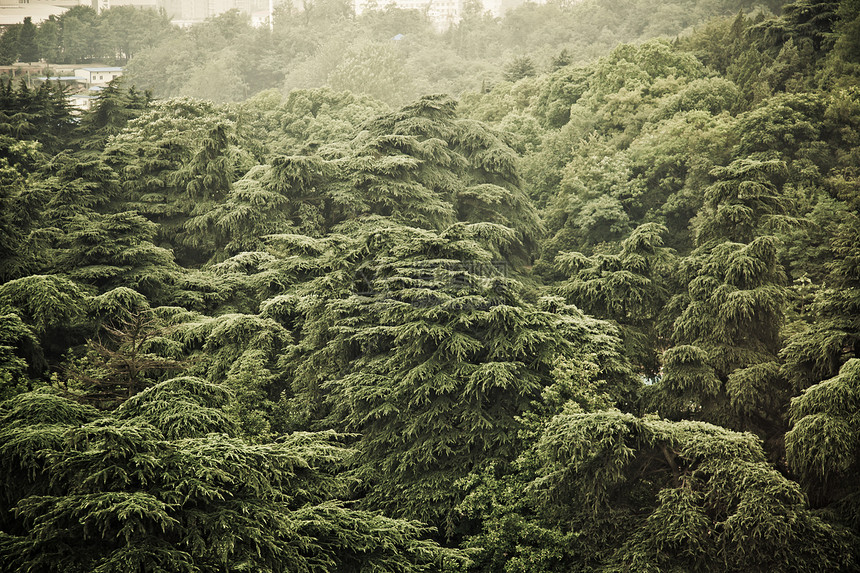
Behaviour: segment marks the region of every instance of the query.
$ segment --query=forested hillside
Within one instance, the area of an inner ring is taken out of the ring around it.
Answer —
[[[291,90],[328,86],[336,90],[367,94],[396,108],[429,93],[446,93],[457,96],[463,92],[485,90],[498,82],[536,75],[574,63],[582,65],[610,52],[617,44],[683,34],[717,16],[730,16],[741,10],[778,10],[782,0],[581,0],[552,2],[542,5],[527,3],[508,11],[503,18],[495,18],[475,0],[466,0],[461,21],[440,31],[424,11],[398,9],[392,5],[355,16],[352,0],[306,0],[276,3],[270,27],[252,27],[250,16],[234,10],[185,29],[173,26],[164,14],[121,5],[99,12],[81,5],[38,25],[28,22],[7,28],[0,38],[0,65],[44,59],[49,64],[84,64],[96,62],[126,66],[128,81],[143,91],[150,91],[157,97],[194,97],[222,103],[244,100],[264,90],[275,89],[287,94]]]
[[[294,61],[257,57],[272,73],[253,97],[193,98],[184,86],[131,85],[157,57],[174,58],[189,41],[230,42],[230,51],[253,49],[243,34],[267,34],[221,18],[134,53],[127,77],[110,84],[90,113],[72,114],[61,85],[0,82],[0,570],[17,572],[414,571],[511,572],[852,572],[860,565],[860,2],[803,0],[787,4],[619,2],[524,7],[502,21],[471,14],[425,60],[459,72],[428,83],[372,83],[336,69],[362,64],[405,25],[427,26],[417,14],[392,10],[356,19],[320,12],[291,14],[290,37],[268,36],[272,51],[325,34],[323,24],[347,36],[372,21],[380,27],[355,54],[329,45]],[[589,9],[597,16],[611,5],[627,16],[607,22],[597,40],[573,32]],[[513,29],[522,42],[515,57],[494,48]],[[199,86],[231,95],[204,70]]]

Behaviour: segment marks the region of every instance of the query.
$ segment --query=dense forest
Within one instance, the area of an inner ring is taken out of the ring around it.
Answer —
[[[154,13],[137,14],[136,36],[121,33],[81,48],[75,25],[101,26],[119,10],[75,9],[24,34],[55,61],[128,60],[127,75],[112,82],[89,112],[72,113],[64,86],[0,81],[0,570],[20,572],[359,572],[848,572],[860,570],[860,1],[735,2],[588,1],[523,7],[498,20],[474,10],[447,32],[435,32],[422,14],[388,9],[355,17],[339,2],[308,3],[304,11],[279,10],[273,30],[252,28],[235,12],[182,31]],[[0,36],[0,49],[20,60],[22,27]]]

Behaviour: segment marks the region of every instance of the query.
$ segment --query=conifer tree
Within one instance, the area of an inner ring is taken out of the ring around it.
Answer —
[[[0,306],[0,399],[6,399],[24,391],[34,389],[30,375],[38,371],[44,359],[42,355],[40,343],[34,332],[13,309],[7,306]]]
[[[10,65],[18,61],[19,50],[18,37],[20,28],[20,24],[14,24],[3,28],[5,29],[0,34],[0,65]]]
[[[656,376],[660,366],[656,351],[660,346],[657,322],[669,295],[668,282],[674,260],[669,250],[662,246],[662,235],[666,233],[666,228],[655,224],[646,224],[639,227],[622,243],[620,253],[587,257],[581,253],[560,253],[556,258],[556,269],[570,278],[560,285],[560,291],[568,300],[590,315],[612,321],[620,326],[627,353],[633,363],[648,377]]]
[[[96,287],[101,293],[120,286],[133,289],[156,301],[167,301],[175,268],[170,251],[151,244],[157,232],[156,225],[134,212],[123,212],[106,215],[97,214],[77,215],[68,222],[67,232],[60,242],[62,250],[56,266],[75,280]]]
[[[72,346],[83,342],[88,330],[86,318],[90,297],[83,287],[68,279],[57,275],[31,275],[0,284],[0,306],[9,308],[23,321],[38,340],[38,346],[34,346],[28,366],[33,377],[40,377],[48,374],[48,368],[58,368],[61,355]]]
[[[184,265],[200,265],[206,262],[212,252],[199,250],[200,244],[213,238],[196,237],[196,229],[205,230],[210,226],[205,213],[195,212],[196,202],[192,194],[222,198],[228,189],[224,181],[231,182],[246,170],[248,154],[238,150],[231,140],[231,123],[222,110],[207,102],[199,102],[186,99],[174,99],[154,103],[138,118],[129,122],[123,132],[111,140],[104,153],[104,161],[118,173],[126,194],[119,210],[136,211],[159,225],[155,244],[172,246],[177,261]],[[203,218],[191,223],[197,215]]]
[[[0,449],[3,482],[18,479],[10,505],[3,504],[0,562],[6,571],[42,570],[163,571],[211,572],[247,568],[264,571],[370,570],[388,572],[437,570],[463,563],[463,556],[425,539],[426,529],[416,523],[389,519],[376,514],[351,509],[339,501],[347,483],[339,473],[348,454],[337,435],[296,433],[274,442],[251,443],[236,436],[235,424],[223,411],[232,396],[222,387],[189,377],[170,379],[135,396],[112,413],[99,416],[91,409],[47,393],[26,394],[0,404]]]
[[[99,331],[96,336],[87,341],[87,354],[65,371],[63,383],[71,398],[94,405],[101,409],[112,409],[164,377],[164,373],[180,371],[185,367],[184,363],[164,356],[166,328],[140,294],[124,286],[94,299],[92,306],[101,317]]]
[[[492,473],[473,481],[463,509],[491,517],[477,541],[476,560],[484,571],[655,571],[676,570],[713,572],[772,571],[851,571],[857,567],[856,534],[832,524],[810,508],[800,487],[769,465],[760,442],[748,433],[739,433],[701,422],[672,422],[651,417],[641,418],[615,411],[584,413],[578,407],[570,407],[547,423],[533,450],[518,461],[519,469],[534,477],[521,481],[495,480]]]
[[[297,345],[286,362],[293,387],[282,407],[294,427],[332,428],[360,434],[357,449],[358,474],[367,481],[364,505],[427,521],[452,533],[457,521],[452,509],[456,500],[455,480],[490,459],[510,461],[518,451],[519,416],[532,409],[543,388],[551,384],[557,361],[596,362],[594,377],[602,381],[601,390],[621,402],[629,400],[636,387],[610,327],[556,301],[529,302],[530,293],[511,271],[493,264],[506,242],[517,239],[509,229],[490,224],[457,224],[440,233],[401,225],[380,217],[337,227],[337,233],[319,241],[291,235],[273,238],[285,278],[311,272],[291,293],[263,303],[264,314],[299,327]]]
[[[93,108],[88,112],[82,115],[75,134],[76,143],[84,150],[99,155],[104,149],[105,145],[110,137],[119,134],[129,121],[139,116],[145,109],[149,102],[146,94],[141,94],[133,86],[125,90],[123,78],[119,77],[111,81],[99,94]]]
[[[857,419],[857,412],[860,407],[860,360],[852,358],[845,362],[837,375],[808,388],[803,394],[793,399],[790,412],[793,427],[786,435],[786,449],[789,467],[798,474],[810,493],[814,504],[832,509],[842,522],[851,527],[856,532],[860,532],[860,481],[857,476],[860,468],[860,426]]]
[[[778,188],[781,163],[738,159],[727,168],[714,171],[720,179],[707,190],[705,208],[700,215],[698,237],[699,247],[681,265],[681,284],[687,284],[687,292],[677,296],[673,304],[681,311],[674,324],[674,346],[664,354],[665,375],[657,387],[659,409],[662,413],[704,420],[733,429],[753,432],[765,438],[771,454],[780,458],[790,386],[781,372],[778,357],[786,297],[784,270],[777,257],[777,238],[763,233],[778,227],[792,206]]]
[[[528,259],[542,230],[538,215],[521,188],[514,152],[503,142],[499,135],[478,122],[456,119],[454,101],[444,96],[428,96],[396,112],[372,119],[346,146],[332,145],[310,155],[274,156],[267,167],[251,171],[227,201],[207,214],[206,221],[212,221],[231,246],[230,256],[240,248],[259,247],[261,234],[283,231],[285,225],[304,235],[317,236],[330,232],[337,224],[360,217],[374,215],[389,217],[406,224],[440,230],[457,221],[498,223],[516,230],[519,240],[508,245],[514,250],[504,255],[509,258]]]
[[[842,216],[829,240],[830,260],[826,264],[823,288],[817,291],[811,302],[807,318],[798,330],[789,338],[783,351],[786,369],[797,390],[802,390],[816,383],[835,377],[846,360],[860,357],[860,319],[857,310],[860,306],[860,274],[858,268],[860,237],[860,178],[852,167],[834,172],[830,182],[833,191],[842,202]]]
[[[860,496],[860,485],[857,480],[857,442],[860,430],[857,426],[857,409],[860,365],[860,274],[858,268],[860,237],[860,196],[855,168],[836,170],[830,181],[831,188],[839,199],[844,210],[830,240],[829,259],[822,287],[815,292],[801,323],[795,330],[783,350],[784,369],[800,395],[792,400],[790,415],[793,426],[786,436],[788,466],[799,475],[813,502],[834,512],[844,522],[860,532],[860,523],[857,519]]]
[[[39,58],[39,48],[36,39],[37,30],[36,25],[32,23],[32,18],[28,16],[24,18],[23,22],[18,31],[17,39],[18,47],[18,57],[20,61],[28,63],[38,62]]]

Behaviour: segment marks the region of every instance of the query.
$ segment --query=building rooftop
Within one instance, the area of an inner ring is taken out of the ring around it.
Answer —
[[[29,4],[22,4],[13,6],[5,5],[0,5],[0,27],[23,23],[26,17],[31,17],[33,24],[38,24],[48,19],[51,15],[58,16],[65,12],[68,8],[49,5]]]
[[[85,81],[86,78],[74,76],[38,76],[33,79],[44,81]]]

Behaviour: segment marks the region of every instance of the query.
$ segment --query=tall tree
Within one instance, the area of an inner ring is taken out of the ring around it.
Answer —
[[[677,297],[675,303],[682,309],[674,324],[674,345],[664,355],[665,375],[659,386],[661,411],[701,419],[737,430],[752,431],[765,438],[770,454],[780,458],[790,386],[781,372],[778,358],[786,297],[784,270],[778,259],[776,236],[762,234],[780,227],[780,223],[791,210],[791,203],[778,189],[782,163],[738,159],[727,168],[714,171],[720,179],[707,190],[705,207],[700,216],[698,236],[700,247],[681,265],[681,282],[688,285],[686,293]]]
[[[32,23],[31,17],[25,17],[23,23],[18,31],[18,38],[17,36],[19,60],[28,63],[37,62],[40,57],[39,47],[36,40],[37,30],[36,25]]]
[[[666,232],[666,228],[655,224],[646,224],[639,227],[622,243],[618,254],[600,254],[588,257],[580,253],[562,253],[556,257],[556,266],[561,274],[570,277],[560,285],[560,291],[572,303],[590,315],[609,320],[619,325],[628,356],[643,374],[650,378],[655,377],[661,368],[657,353],[662,345],[658,328],[658,320],[669,297],[669,280],[676,262],[670,250],[662,246],[662,237]]]
[[[20,27],[17,23],[4,28],[0,37],[0,65],[10,65],[18,61],[18,57],[20,52],[19,47],[18,38]]]
[[[298,285],[296,291],[263,304],[266,313],[300,326],[297,348],[288,355],[293,397],[284,405],[298,427],[334,428],[358,434],[358,471],[367,481],[364,504],[433,523],[451,534],[457,525],[455,480],[490,460],[511,461],[519,449],[520,416],[533,408],[544,387],[551,385],[558,361],[568,361],[594,376],[602,390],[620,402],[629,401],[636,388],[611,326],[586,317],[557,300],[530,303],[526,286],[515,278],[514,268],[494,265],[500,244],[515,239],[507,229],[486,223],[457,224],[440,233],[407,227],[377,217],[337,228],[337,234],[318,240],[289,235],[278,239],[288,276],[304,269],[322,269]]]
[[[463,508],[472,515],[487,515],[486,527],[475,540],[476,559],[482,571],[570,572],[630,570],[728,572],[784,570],[797,572],[850,571],[857,567],[856,535],[812,510],[798,485],[770,466],[760,443],[753,436],[700,422],[673,422],[610,411],[585,413],[570,408],[547,423],[533,449],[518,461],[519,479],[499,479],[497,469],[474,480]]]

